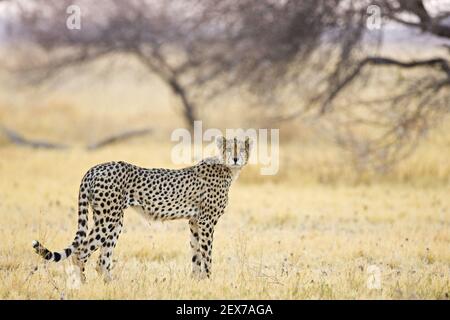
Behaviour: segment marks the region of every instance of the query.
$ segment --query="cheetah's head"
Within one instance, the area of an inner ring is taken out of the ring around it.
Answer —
[[[248,160],[250,156],[250,152],[252,144],[252,140],[248,137],[245,137],[245,139],[236,138],[227,139],[222,136],[220,136],[215,139],[220,152],[219,157],[222,163],[227,166],[233,168],[239,168],[247,164]]]

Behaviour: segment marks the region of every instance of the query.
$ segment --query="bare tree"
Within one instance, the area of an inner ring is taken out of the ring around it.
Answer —
[[[267,109],[272,120],[280,121],[310,119],[320,123],[339,145],[351,150],[357,166],[383,168],[409,154],[420,137],[449,111],[449,93],[450,79],[448,51],[432,48],[428,57],[416,56],[412,51],[406,58],[383,52],[383,30],[395,23],[429,36],[448,41],[450,37],[448,20],[450,9],[449,1],[417,0],[182,0],[177,1],[137,0],[125,1],[115,0],[101,1],[33,0],[31,5],[18,1],[19,15],[18,34],[37,46],[45,54],[30,61],[28,52],[25,67],[32,79],[44,79],[64,69],[84,64],[102,57],[119,53],[135,57],[151,72],[159,76],[180,100],[185,120],[190,127],[198,115],[198,107],[205,104],[210,98],[237,89],[252,92]],[[77,3],[83,11],[82,31],[66,29],[67,7]],[[379,10],[379,29],[374,31],[368,28],[369,8]]]
[[[204,50],[206,44],[199,42],[196,52],[202,55],[219,69],[228,71],[219,83],[224,87],[247,86],[260,98],[266,98],[269,104],[281,105],[285,93],[299,97],[286,112],[279,108],[275,108],[275,119],[286,121],[308,117],[321,122],[338,144],[352,151],[356,165],[362,168],[373,167],[379,169],[385,169],[411,152],[418,141],[437,121],[450,112],[450,68],[447,51],[432,47],[428,50],[431,57],[424,58],[411,51],[407,58],[381,54],[383,41],[383,29],[398,24],[436,38],[450,40],[449,29],[450,2],[418,0],[343,1],[335,0],[310,1],[290,0],[283,1],[261,0],[204,0],[209,20],[221,22],[221,37],[214,41],[208,40],[208,50]],[[368,28],[369,8],[379,11],[379,31]]]
[[[49,79],[64,70],[85,65],[98,59],[119,54],[127,54],[137,59],[152,73],[157,75],[172,91],[179,99],[187,125],[191,127],[197,116],[197,106],[190,94],[188,86],[183,78],[183,73],[190,61],[186,60],[186,46],[189,40],[189,34],[194,34],[195,27],[189,17],[190,11],[186,11],[187,1],[173,1],[169,3],[147,0],[133,0],[129,1],[111,0],[107,1],[35,0],[31,1],[14,1],[18,13],[17,19],[13,19],[11,30],[13,38],[20,39],[21,48],[15,47],[15,65],[12,69],[29,82],[34,83]],[[67,9],[75,5],[81,9],[81,28],[70,29],[66,24],[70,11]],[[29,51],[36,47],[37,51]],[[34,53],[30,60],[30,52]]]

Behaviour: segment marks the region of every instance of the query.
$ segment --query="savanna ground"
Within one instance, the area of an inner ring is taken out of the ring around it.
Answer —
[[[2,122],[26,135],[74,144],[73,148],[57,151],[33,150],[13,145],[0,136],[0,298],[5,299],[261,299],[448,299],[450,294],[450,138],[445,124],[422,144],[416,153],[385,176],[362,176],[355,174],[340,152],[331,146],[314,140],[314,135],[297,128],[287,127],[281,130],[280,172],[274,177],[259,176],[256,165],[245,168],[236,184],[232,187],[229,207],[217,226],[213,252],[213,275],[211,279],[198,282],[190,278],[189,230],[186,221],[148,223],[131,210],[125,211],[125,226],[114,254],[113,283],[105,284],[95,272],[96,253],[89,261],[87,268],[87,283],[79,286],[71,280],[70,262],[47,264],[32,251],[31,240],[38,239],[51,249],[61,249],[72,241],[76,229],[78,188],[81,177],[91,166],[101,162],[121,160],[147,167],[176,167],[170,160],[170,129],[182,125],[172,108],[157,108],[168,104],[161,88],[149,93],[147,89],[131,91],[108,83],[108,94],[101,85],[91,89],[89,95],[77,94],[78,100],[67,101],[68,93],[52,94],[47,100],[33,92],[19,98],[9,92],[0,103],[0,118]],[[145,125],[157,127],[154,134],[94,151],[86,151],[82,145],[120,129]],[[380,276],[380,287],[371,288],[373,277]],[[236,116],[230,111],[225,119]],[[149,110],[149,98],[154,108]]]

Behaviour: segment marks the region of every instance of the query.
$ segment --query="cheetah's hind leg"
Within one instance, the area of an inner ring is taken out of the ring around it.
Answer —
[[[85,270],[85,265],[79,258],[78,252],[74,252],[71,258],[72,258],[72,263],[74,267],[76,277],[81,283],[85,283],[86,281],[86,277],[84,272]]]
[[[105,239],[102,243],[101,250],[99,257],[98,257],[96,269],[99,274],[102,275],[105,282],[109,282],[112,281],[111,268],[112,270],[112,257],[113,251],[117,243],[120,234],[122,230],[123,223],[122,218],[123,213],[119,216],[121,218],[113,228],[109,229],[109,234],[105,235]]]

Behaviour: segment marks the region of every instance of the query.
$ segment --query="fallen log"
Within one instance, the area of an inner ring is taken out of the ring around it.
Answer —
[[[48,141],[40,140],[28,139],[16,132],[3,126],[0,126],[1,132],[3,132],[6,137],[13,143],[19,145],[28,146],[32,148],[55,149],[64,149],[69,147],[68,145],[49,142]]]
[[[33,148],[52,149],[66,149],[70,147],[69,145],[49,142],[48,141],[31,139],[26,138],[17,132],[3,126],[0,126],[0,130],[7,138],[11,142],[17,145],[26,146]],[[145,128],[143,129],[139,129],[126,131],[105,138],[101,140],[94,143],[90,144],[85,148],[88,150],[95,150],[106,146],[110,144],[116,143],[131,138],[148,134],[152,132],[152,128]]]
[[[145,128],[143,129],[130,130],[116,134],[89,145],[87,147],[88,150],[95,150],[110,144],[116,143],[130,138],[144,135],[149,134],[152,132],[152,128]]]

